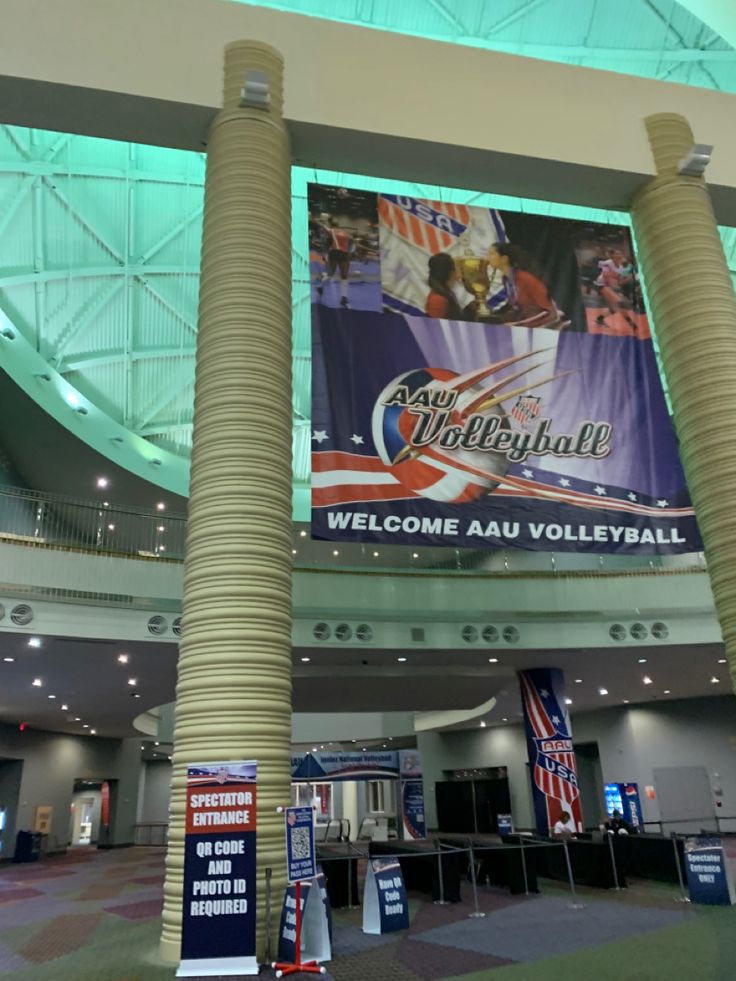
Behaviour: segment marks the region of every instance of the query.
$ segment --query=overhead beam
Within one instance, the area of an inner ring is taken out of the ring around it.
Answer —
[[[696,139],[717,145],[708,176],[719,221],[736,225],[736,133],[733,95],[380,31],[221,0],[144,0],[55,0],[4,0],[0,56],[0,121],[200,150],[219,100],[221,48],[233,38],[254,37],[273,44],[284,53],[286,68],[286,114],[295,160],[303,165],[608,208],[627,208],[633,192],[653,174],[642,118],[655,112],[678,111],[693,121]],[[502,127],[481,121],[489,93],[511,93],[524,113],[505,113]],[[161,45],[161,39],[175,36],[178,43]]]

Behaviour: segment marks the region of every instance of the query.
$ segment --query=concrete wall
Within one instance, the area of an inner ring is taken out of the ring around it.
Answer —
[[[118,740],[89,737],[76,737],[27,729],[21,733],[17,727],[0,724],[0,758],[22,760],[23,766],[15,830],[32,830],[35,807],[48,804],[54,808],[48,843],[48,851],[66,847],[69,841],[70,808],[76,779],[101,780],[117,780],[115,798],[111,803],[111,823],[107,841],[112,845],[131,844],[136,814],[138,779],[140,764],[140,739]]]
[[[653,771],[659,767],[702,766],[707,768],[713,788],[721,788],[722,794],[714,793],[714,802],[721,801],[715,812],[722,818],[734,817],[731,821],[723,821],[721,830],[736,830],[736,696],[727,696],[682,700],[621,707],[571,716],[574,743],[598,743],[603,782],[627,781],[639,783],[645,822],[657,822],[661,818],[658,801],[644,797],[644,786],[655,784]],[[501,727],[420,735],[418,743],[423,759],[428,827],[436,827],[435,781],[443,779],[443,770],[473,767],[508,766],[512,811],[516,825],[522,828],[531,827],[533,820],[524,731],[520,724]]]

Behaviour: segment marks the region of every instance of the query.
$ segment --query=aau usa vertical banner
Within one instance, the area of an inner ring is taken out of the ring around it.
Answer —
[[[566,705],[563,672],[559,669],[541,668],[519,672],[537,829],[542,834],[548,834],[565,811],[569,813],[578,832],[583,830],[582,815],[570,721]]]
[[[187,768],[182,938],[182,957],[177,977],[197,977],[207,975],[254,975],[258,973],[256,952],[256,761],[192,764]]]

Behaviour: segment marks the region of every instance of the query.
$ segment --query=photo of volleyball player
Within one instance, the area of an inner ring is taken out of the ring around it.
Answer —
[[[377,199],[375,193],[351,190],[323,185],[310,185],[308,191],[310,274],[312,301],[334,307],[374,310],[381,310],[380,253],[378,243]]]
[[[622,227],[594,225],[582,230],[575,247],[580,274],[580,281],[589,332],[621,336],[633,336],[644,340],[651,336],[631,240],[628,230]]]

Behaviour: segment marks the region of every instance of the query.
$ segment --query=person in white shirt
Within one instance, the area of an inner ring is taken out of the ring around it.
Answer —
[[[569,838],[574,836],[577,830],[571,815],[568,811],[562,811],[560,817],[554,825],[553,830],[553,837]]]

